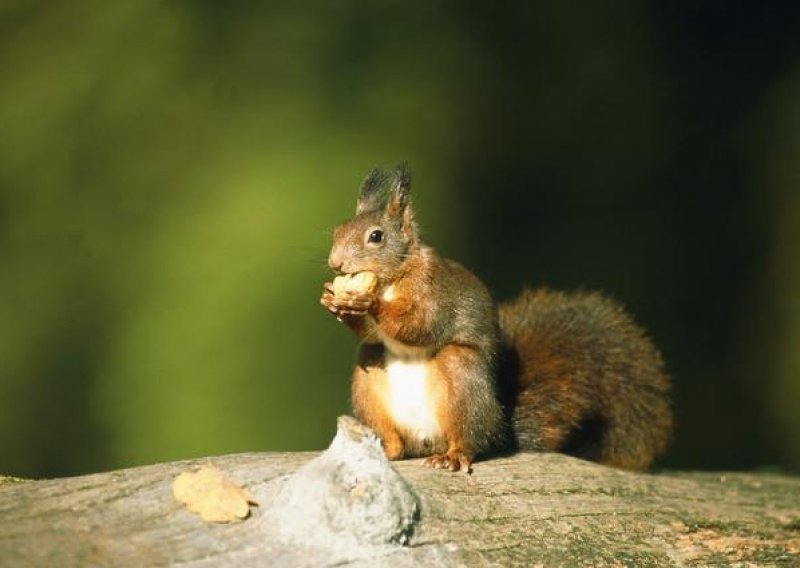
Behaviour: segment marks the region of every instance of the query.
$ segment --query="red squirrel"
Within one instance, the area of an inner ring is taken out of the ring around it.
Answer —
[[[672,423],[669,397],[670,383],[660,355],[648,337],[618,305],[598,293],[568,293],[525,289],[516,300],[496,306],[482,281],[456,261],[444,258],[421,241],[410,198],[410,174],[403,164],[391,175],[376,169],[368,174],[361,187],[354,217],[335,229],[328,264],[335,274],[346,276],[371,271],[377,278],[377,286],[368,290],[335,290],[332,282],[325,283],[320,303],[352,329],[362,341],[352,379],[352,404],[356,417],[377,432],[389,460],[423,456],[428,467],[470,471],[475,456],[518,450],[566,452],[623,469],[645,470],[668,445]]]

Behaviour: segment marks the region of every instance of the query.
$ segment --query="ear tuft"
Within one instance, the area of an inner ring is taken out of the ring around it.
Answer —
[[[418,230],[414,218],[414,214],[411,202],[410,192],[411,186],[411,175],[406,162],[402,162],[396,168],[392,179],[388,202],[385,209],[384,215],[389,218],[399,219],[403,233],[408,242],[413,243],[417,241],[417,234]]]
[[[356,214],[381,209],[385,206],[387,195],[386,189],[388,178],[388,174],[380,168],[373,168],[367,175],[362,183],[357,203]]]
[[[411,176],[406,162],[403,162],[396,167],[392,179],[388,202],[386,208],[386,213],[390,216],[402,216],[409,204],[410,200]]]
[[[403,161],[396,168],[394,174],[392,185],[392,192],[396,194],[404,207],[407,204],[410,196],[411,180],[411,174],[409,170],[407,162]]]

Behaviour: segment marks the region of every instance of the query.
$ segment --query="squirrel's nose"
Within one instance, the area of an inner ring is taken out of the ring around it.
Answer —
[[[344,262],[341,254],[336,251],[332,251],[328,259],[328,264],[332,271],[336,273],[341,273]]]

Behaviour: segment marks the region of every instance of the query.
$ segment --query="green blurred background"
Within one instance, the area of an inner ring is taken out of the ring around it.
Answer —
[[[520,2],[448,3],[353,2],[67,1],[0,1],[0,473],[27,476],[67,475],[186,457],[243,451],[319,449],[328,444],[337,415],[348,411],[348,382],[356,341],[318,305],[332,227],[352,213],[357,186],[368,168],[408,159],[415,176],[415,203],[427,240],[481,274],[501,299],[514,295],[524,283],[604,290],[627,305],[658,343],[674,377],[678,431],[664,467],[800,469],[800,3],[788,0],[738,7],[723,1],[675,2],[616,0],[602,3]]]

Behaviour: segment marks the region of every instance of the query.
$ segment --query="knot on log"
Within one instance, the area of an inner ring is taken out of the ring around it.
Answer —
[[[308,546],[332,548],[372,545],[405,544],[410,537],[419,515],[419,501],[416,494],[385,457],[379,439],[370,429],[348,416],[338,418],[336,435],[329,448],[319,456],[297,470],[283,485],[270,506],[266,519],[282,538]]]

